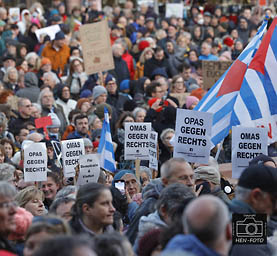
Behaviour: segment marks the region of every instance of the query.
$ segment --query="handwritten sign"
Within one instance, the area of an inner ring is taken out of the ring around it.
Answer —
[[[45,143],[31,143],[31,144],[25,147],[24,148],[24,181],[27,182],[42,181],[46,181],[47,179],[47,154],[46,147]]]
[[[243,170],[249,166],[249,162],[254,158],[262,153],[267,155],[267,130],[264,128],[236,127],[232,127],[232,178],[239,178]]]
[[[64,171],[64,176],[67,177],[74,177],[75,175],[75,168],[76,166],[79,162],[79,158],[80,156],[85,154],[84,141],[83,139],[76,139],[72,140],[65,140],[61,142],[62,148],[63,167]]]
[[[80,29],[81,42],[83,53],[84,58],[85,70],[88,75],[107,70],[114,69],[114,64],[111,46],[110,41],[108,25],[107,20],[103,20],[103,21],[85,25],[81,26]]]
[[[204,86],[204,89],[208,89],[212,87],[224,73],[229,67],[232,63],[233,62],[227,61],[202,61],[202,70]]]
[[[143,160],[149,160],[149,141],[151,129],[151,123],[134,123],[129,122],[125,123],[125,133],[124,154],[124,159],[127,160],[134,160],[138,159]]]
[[[211,143],[210,139],[211,137],[211,131],[213,114],[190,110],[181,109],[177,109],[175,139],[174,149],[173,156],[178,157],[184,158],[187,162],[204,163],[202,164],[208,163],[210,153]]]
[[[85,155],[81,155],[79,159],[80,172],[79,175],[77,183],[77,185],[83,185],[90,182],[97,182],[100,174],[100,170],[99,155],[97,154],[89,154]]]

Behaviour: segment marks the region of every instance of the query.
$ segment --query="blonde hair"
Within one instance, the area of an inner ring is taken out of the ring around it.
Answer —
[[[19,205],[19,206],[24,208],[27,203],[32,200],[37,196],[40,196],[43,202],[44,198],[44,196],[43,192],[39,190],[39,189],[34,186],[29,186],[17,193],[15,199]]]

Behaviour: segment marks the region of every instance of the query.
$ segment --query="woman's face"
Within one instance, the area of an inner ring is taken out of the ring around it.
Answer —
[[[0,164],[4,163],[5,156],[4,151],[3,153],[1,149],[0,152]]]
[[[28,64],[30,65],[35,66],[36,62],[36,57],[30,57],[28,60]]]
[[[174,46],[172,42],[168,42],[167,41],[166,46],[168,53],[173,53],[174,51]]]
[[[128,122],[134,122],[134,118],[130,116],[129,116],[125,117],[125,118],[122,123],[123,128],[124,128],[124,124]]]
[[[40,231],[42,232],[36,233],[34,234],[29,237],[25,243],[24,251],[23,252],[24,256],[31,256],[34,254],[35,250],[37,250],[42,242],[54,236],[44,231]]]
[[[33,199],[28,202],[27,203],[24,208],[28,211],[34,215],[32,216],[40,216],[44,214],[45,212],[43,201],[41,196],[38,193]]]
[[[198,60],[198,58],[195,51],[191,51],[189,54],[189,60],[194,62]]]
[[[201,34],[201,32],[200,27],[196,27],[194,31],[194,34],[196,38],[199,38]]]
[[[73,66],[74,72],[81,73],[83,72],[83,67],[81,63],[79,62],[81,61],[75,60],[73,64]]]
[[[175,91],[175,93],[184,93],[186,91],[186,87],[185,87],[183,78],[181,77],[180,77],[175,81],[174,85]]]
[[[112,195],[109,189],[103,189],[98,198],[89,209],[89,216],[97,226],[105,226],[113,224],[113,217],[115,210],[112,203]]]
[[[16,69],[13,69],[9,71],[9,75],[8,76],[9,80],[13,82],[17,80],[18,74]]]
[[[150,180],[148,174],[146,172],[142,172],[140,176],[141,176],[142,184],[143,189],[148,183],[149,185]]]
[[[173,132],[168,132],[165,136],[163,142],[168,148],[173,148],[173,147],[170,142],[171,139],[173,138],[174,134]]]
[[[68,87],[66,85],[62,90],[62,95],[63,99],[69,99],[70,97],[70,91]]]
[[[5,142],[7,143],[4,143],[5,156],[9,159],[11,159],[13,155],[13,149],[11,145],[12,144]]]
[[[145,56],[144,54],[146,60],[151,59],[153,56],[153,54],[151,50],[149,50],[145,52]]]
[[[243,44],[239,41],[238,40],[235,44],[235,49],[239,51],[241,51],[243,48]]]
[[[20,55],[23,59],[27,54],[27,49],[24,47],[23,46],[20,50]]]
[[[81,107],[81,112],[84,113],[88,113],[86,112],[90,109],[91,105],[89,102],[84,102]]]
[[[94,121],[92,126],[92,130],[98,129],[102,129],[102,122],[97,116]]]
[[[74,49],[76,50],[73,50],[71,56],[78,57],[80,57],[80,51],[78,49]]]
[[[29,71],[28,70],[28,64],[26,60],[24,60],[21,65],[22,70],[25,72]]]
[[[125,182],[126,189],[128,192],[131,198],[136,194],[138,194],[140,192],[140,188],[138,183],[134,176],[135,175],[129,174],[125,174],[122,178]]]
[[[145,119],[146,113],[143,111],[139,111],[136,116],[135,122],[144,122],[144,117]]]

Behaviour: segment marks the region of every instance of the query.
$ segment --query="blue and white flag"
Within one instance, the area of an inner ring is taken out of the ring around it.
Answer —
[[[208,92],[198,104],[194,109],[203,112],[214,113],[213,122],[211,140],[213,147],[222,141],[228,134],[232,126],[231,119],[235,103],[241,87],[248,66],[252,60],[256,53],[260,45],[264,35],[266,31],[267,24],[267,20],[264,20],[263,24],[259,28],[257,33],[239,56],[229,68]]]
[[[101,136],[98,148],[98,152],[100,155],[100,167],[105,169],[106,170],[111,172],[115,172],[116,168],[115,161],[114,152],[111,135],[109,120],[109,114],[107,108],[104,108],[104,118]]]
[[[275,18],[272,23],[253,59],[248,67],[239,93],[235,103],[231,121],[232,125],[238,125],[250,127],[265,127],[268,131],[268,142],[273,144],[277,139],[277,84],[277,19]]]

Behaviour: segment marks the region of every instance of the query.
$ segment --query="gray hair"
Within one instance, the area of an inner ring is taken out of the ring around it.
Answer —
[[[51,92],[54,100],[54,96],[52,91],[51,91],[49,87],[44,87],[46,88],[42,89],[38,97],[37,103],[40,105],[41,105],[41,100],[45,93],[47,92]]]
[[[165,140],[166,135],[170,132],[173,133],[175,133],[174,129],[170,128],[167,128],[163,130],[160,136],[160,138],[162,141],[163,143]]]
[[[184,164],[189,168],[191,168],[190,164],[187,162],[182,158],[172,158],[168,160],[161,166],[161,178],[169,178],[175,170],[175,167],[176,163],[183,164]]]
[[[41,133],[35,132],[28,134],[26,138],[28,140],[34,141],[34,142],[43,140],[44,138],[44,137]]]
[[[76,201],[75,198],[71,197],[60,197],[56,199],[55,199],[51,205],[49,212],[50,213],[56,214],[57,208],[61,205],[63,204],[67,204],[71,202],[75,202]]]
[[[63,198],[68,197],[72,194],[76,193],[77,191],[77,187],[72,185],[68,186],[66,186],[62,188],[62,189],[57,192],[55,199],[56,200],[60,198]],[[72,197],[73,198],[74,198],[73,194]]]
[[[14,173],[16,169],[15,168],[13,165],[7,163],[4,163],[0,164],[0,181],[5,181],[9,182],[12,181],[14,177]]]
[[[13,198],[16,194],[16,189],[13,185],[6,181],[0,181],[0,196],[5,197],[11,197]]]
[[[47,72],[46,71],[43,75],[43,79],[48,76],[51,76],[55,82],[56,84],[60,82],[60,81],[57,76],[56,74],[51,71]]]
[[[19,77],[17,69],[14,67],[8,67],[6,72],[3,78],[4,83],[5,82],[8,82],[9,80],[9,73],[14,70],[16,71],[17,76],[16,81],[18,81],[18,77]]]
[[[146,113],[146,110],[145,109],[140,107],[136,107],[133,111],[132,113],[135,119],[136,117],[139,112],[143,112]]]
[[[32,52],[30,52],[25,56],[25,60],[28,62],[30,58],[36,58],[36,59],[40,57],[36,54],[38,53]]]
[[[40,113],[42,112],[42,108],[40,104],[36,103],[32,103],[32,106],[36,108]]]
[[[252,190],[250,189],[239,186],[236,186],[235,194],[235,198],[242,201],[246,201],[250,195],[250,194]]]
[[[190,33],[186,31],[185,31],[181,34],[184,36],[189,39],[191,39],[191,33]]]
[[[148,167],[144,166],[140,166],[140,174],[145,173],[148,175],[149,179],[153,178],[152,177],[151,171]]]

